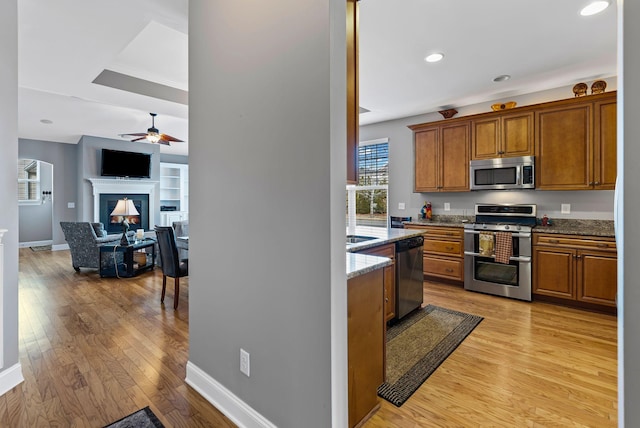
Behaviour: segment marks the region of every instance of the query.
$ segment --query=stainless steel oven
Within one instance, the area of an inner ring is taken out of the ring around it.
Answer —
[[[464,289],[523,300],[531,301],[532,275],[532,243],[531,232],[536,223],[536,205],[527,205],[505,204],[501,205],[476,205],[475,222],[464,225],[464,264],[465,268]],[[497,242],[496,238],[499,234],[504,240]]]

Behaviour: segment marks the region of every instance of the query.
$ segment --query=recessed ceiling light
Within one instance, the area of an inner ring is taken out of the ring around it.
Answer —
[[[501,75],[494,78],[493,81],[496,82],[502,82],[510,79],[510,77],[512,76],[504,74],[506,75]]]
[[[52,124],[53,122],[52,120],[46,119],[41,119],[40,122],[44,124]]]
[[[431,62],[429,63],[437,62],[443,59],[444,55],[445,54],[439,53],[433,53],[429,55],[425,58],[426,63],[427,62]]]
[[[594,1],[585,7],[580,11],[580,15],[584,16],[588,16],[596,14],[601,12],[608,7],[610,3],[609,1],[600,0],[598,1]]]

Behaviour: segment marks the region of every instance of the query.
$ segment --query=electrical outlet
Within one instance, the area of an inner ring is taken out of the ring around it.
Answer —
[[[450,203],[446,202],[444,204],[444,211],[450,211]]]
[[[571,208],[570,210],[571,206],[570,204],[561,204],[561,213],[564,214],[570,214]]]
[[[405,204],[404,202],[400,202],[399,204],[398,202],[398,209],[400,210],[404,210],[405,208]]]
[[[75,203],[73,202],[68,202],[67,206],[69,207],[67,208],[73,209],[71,208],[75,208]]]
[[[240,351],[240,371],[248,377],[250,376],[250,355],[248,352],[241,348]]]

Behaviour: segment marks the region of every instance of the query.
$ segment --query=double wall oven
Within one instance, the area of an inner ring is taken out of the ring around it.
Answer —
[[[531,232],[536,223],[536,205],[500,204],[502,205],[475,205],[475,221],[464,225],[464,262],[465,270],[464,289],[523,300],[531,302],[532,278],[532,243]]]

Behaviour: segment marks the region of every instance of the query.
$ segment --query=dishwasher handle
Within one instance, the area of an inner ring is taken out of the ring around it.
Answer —
[[[420,236],[404,239],[396,242],[396,252],[400,252],[407,251],[414,248],[422,247],[424,242],[424,237]]]

